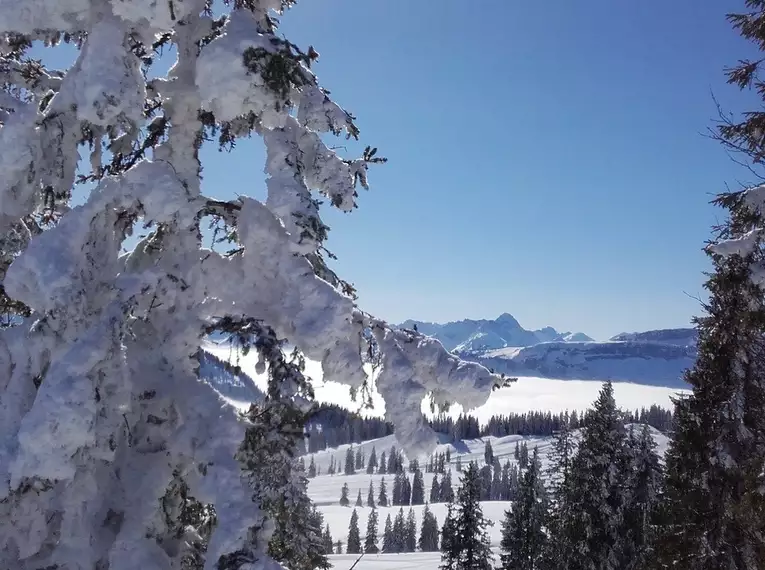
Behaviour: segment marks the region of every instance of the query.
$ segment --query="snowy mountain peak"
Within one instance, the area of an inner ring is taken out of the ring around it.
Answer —
[[[561,333],[549,326],[535,331],[524,329],[510,313],[505,312],[493,320],[481,319],[477,320],[469,319],[441,324],[414,320],[407,320],[399,326],[406,328],[417,328],[421,333],[438,339],[448,350],[456,352],[472,352],[482,350],[493,350],[510,347],[524,347],[549,342],[585,342],[593,340],[583,333]]]

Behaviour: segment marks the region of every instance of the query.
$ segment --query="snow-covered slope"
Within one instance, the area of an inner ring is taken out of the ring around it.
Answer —
[[[675,388],[686,388],[682,373],[694,363],[696,352],[695,346],[686,346],[661,342],[632,341],[608,342],[600,343],[593,342],[573,343],[545,343],[523,348],[511,348],[463,353],[461,357],[478,362],[499,372],[524,376],[538,376],[561,379],[582,379],[602,381],[609,380]]]
[[[479,319],[475,320],[470,319],[442,324],[408,320],[401,324],[401,328],[416,328],[422,333],[436,338],[449,350],[457,352],[494,349],[508,347],[520,347],[529,346],[543,342],[568,341],[570,336],[582,340],[593,340],[583,333],[560,333],[550,326],[536,331],[524,329],[514,317],[508,313],[504,313],[494,320]]]
[[[371,481],[374,488],[376,501],[381,481],[385,477],[389,500],[392,492],[393,476],[360,472],[353,475],[336,474],[326,475],[331,459],[342,467],[348,446],[341,446],[304,457],[307,464],[312,456],[317,468],[323,474],[309,480],[308,493],[322,513],[334,539],[346,543],[351,514],[355,508],[359,517],[359,526],[363,537],[371,507],[366,506],[367,493]],[[515,435],[500,438],[488,437],[472,440],[462,440],[441,444],[435,453],[445,452],[449,448],[451,455],[450,469],[453,488],[457,490],[461,474],[456,470],[457,459],[461,458],[463,465],[473,460],[483,465],[485,441],[490,441],[495,455],[504,464],[506,460],[515,463],[513,455],[516,443],[525,441],[530,451],[538,448],[543,469],[548,465],[548,455],[552,446],[552,437],[526,437]],[[440,553],[393,554],[365,555],[355,570],[402,570],[410,568],[420,570],[436,570],[440,561]],[[499,547],[501,526],[500,522],[511,503],[506,501],[483,501],[482,508],[484,515],[495,524],[488,530],[495,552]],[[388,453],[392,445],[398,447],[394,435],[353,445],[353,449],[361,449],[367,459],[374,447],[378,456],[383,452]],[[381,544],[385,519],[389,515],[394,518],[400,507],[378,507],[379,524],[377,544]],[[348,555],[330,556],[335,569],[348,569],[358,556]],[[668,438],[652,428],[652,434],[657,444],[657,452],[663,456],[668,444]],[[436,503],[429,506],[441,526],[446,514],[446,503]],[[350,507],[339,506],[339,500],[343,483],[349,486]],[[423,473],[426,499],[434,477],[433,473]],[[417,519],[418,531],[422,520],[423,505],[412,506]],[[360,490],[364,507],[353,506]],[[418,458],[423,466],[427,458]],[[403,507],[406,513],[410,507]]]

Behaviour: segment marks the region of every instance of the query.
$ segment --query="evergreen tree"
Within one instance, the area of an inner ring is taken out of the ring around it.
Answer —
[[[373,484],[373,480],[370,479],[369,490],[368,489],[367,502],[367,506],[373,508],[375,508],[374,490]]]
[[[309,478],[313,478],[317,476],[317,472],[315,462],[313,454],[311,457],[307,475]]]
[[[402,478],[400,500],[400,504],[405,506],[410,505],[411,499],[412,488],[408,478],[405,474],[402,474]]]
[[[378,474],[385,474],[387,471],[387,469],[386,454],[384,450],[381,454],[380,459]]]
[[[375,554],[379,552],[379,549],[377,545],[378,519],[378,514],[376,509],[373,509],[368,518],[364,548],[364,552],[368,554]]]
[[[462,472],[462,467],[463,469],[462,462],[462,458],[460,457],[458,457],[456,461],[456,469],[458,472]]]
[[[535,447],[531,462],[521,478],[519,489],[518,498],[513,504],[512,510],[506,511],[502,526],[501,551],[502,570],[538,570],[542,568],[543,554],[545,550],[546,535],[544,530],[547,512],[547,501],[539,471],[540,467],[537,450]]]
[[[502,469],[497,461],[492,470],[492,475],[490,495],[490,500],[497,501],[502,499],[503,495],[502,478]]]
[[[409,461],[409,467],[408,465],[409,472],[414,473],[418,470],[419,470],[419,462],[417,458],[413,459]]]
[[[424,491],[424,481],[422,473],[418,467],[414,473],[411,494],[411,505],[421,505],[425,503]]]
[[[449,447],[448,446],[445,453],[446,459],[446,463],[449,464],[451,463],[451,451]]]
[[[519,462],[519,467],[524,470],[528,465],[529,459],[529,455],[527,443],[525,441],[520,445]]]
[[[577,452],[572,463],[570,477],[572,490],[567,512],[563,513],[562,530],[566,543],[574,545],[569,565],[573,570],[595,568],[607,570],[617,568],[620,545],[620,522],[624,500],[623,481],[624,472],[619,467],[624,464],[626,435],[620,412],[616,409],[611,382],[605,382],[602,387],[600,393],[581,430],[581,438]]]
[[[378,465],[377,463],[376,450],[374,446],[373,446],[367,465],[367,474],[371,474],[375,473]]]
[[[355,505],[357,507],[362,507],[363,505],[361,491],[359,490],[357,495],[357,499]]]
[[[479,472],[480,476],[480,501],[487,501],[491,499],[492,477],[492,469],[490,465],[485,465],[480,468]]]
[[[442,569],[467,570],[492,570],[492,556],[487,528],[491,523],[484,518],[480,504],[480,475],[475,464],[471,463],[463,475],[460,487],[457,493],[456,504],[452,516],[447,517],[448,533],[444,533],[442,544]]]
[[[402,503],[401,495],[402,497],[402,487],[403,483],[402,479],[402,475],[397,473],[394,478],[394,481],[392,491],[391,504],[394,506],[400,506]]]
[[[644,425],[638,437],[634,438],[634,431],[630,430],[629,461],[624,473],[628,488],[622,517],[621,542],[620,554],[621,558],[620,568],[626,570],[640,570],[648,567],[654,559],[655,531],[658,521],[657,517],[662,481],[662,468],[656,450],[656,445],[648,425]]]
[[[429,497],[429,503],[435,503],[440,502],[440,491],[441,487],[438,479],[438,475],[434,472],[431,487]]]
[[[417,547],[417,528],[416,517],[413,509],[410,507],[407,517],[405,533],[405,545],[404,552],[414,552]]]
[[[355,462],[355,470],[359,470],[364,468],[364,459],[361,448],[360,447],[356,449]]]
[[[491,466],[494,462],[494,455],[492,446],[490,440],[486,440],[485,445],[484,454],[485,464]]]
[[[423,512],[423,517],[418,545],[420,550],[423,552],[433,552],[439,550],[439,529],[437,520],[427,504]]]
[[[342,488],[340,502],[339,500],[340,505],[346,507],[350,505],[348,494],[349,492],[348,484],[344,483]]]
[[[351,554],[357,554],[361,553],[361,543],[359,527],[358,525],[359,519],[356,509],[354,509],[350,520],[348,538],[346,550],[346,553]]]
[[[335,554],[343,554],[342,542],[338,540],[335,544]]]
[[[758,185],[740,192],[721,194],[714,202],[728,210],[728,218],[718,231],[715,242],[706,248],[714,268],[705,285],[710,297],[704,305],[705,315],[695,320],[698,331],[697,359],[694,367],[686,372],[685,381],[692,386],[692,395],[676,400],[673,437],[665,456],[666,476],[662,512],[663,522],[658,547],[658,557],[662,567],[701,570],[717,569],[740,570],[762,567],[765,556],[765,499],[763,473],[765,465],[765,363],[763,341],[765,330],[765,305],[762,276],[763,258],[763,185]],[[728,149],[739,152],[752,169],[762,167],[765,150],[762,127],[765,116],[761,100],[756,110],[744,113],[739,123],[730,115],[721,113],[720,139]],[[765,1],[746,0],[747,13],[729,15],[728,19],[744,38],[754,43],[760,52],[765,51]],[[761,76],[762,57],[742,60],[727,71],[728,82],[765,98]]]
[[[380,484],[380,488],[378,498],[378,506],[383,507],[388,506],[388,501],[386,487],[385,482],[385,478],[383,477]]]
[[[322,536],[323,549],[325,554],[332,554],[334,550],[333,547],[333,542],[331,534],[329,525],[327,524],[325,528],[324,532]]]
[[[406,545],[406,523],[403,508],[400,508],[394,520],[393,527],[393,551],[397,553],[404,552]]]
[[[450,502],[447,506],[447,514],[441,532],[441,564],[438,570],[457,570],[460,559],[461,552],[457,535],[455,512],[454,505]]]
[[[349,447],[346,452],[345,460],[345,464],[344,471],[345,475],[351,475],[355,474],[355,464],[354,453],[352,447]]]
[[[391,553],[395,552],[395,542],[393,534],[393,530],[390,513],[388,514],[386,520],[384,528],[383,541],[383,552],[387,553]]]
[[[398,454],[395,446],[392,446],[389,452],[388,458],[387,471],[388,474],[394,474],[398,472]]]
[[[454,493],[452,485],[451,476],[451,470],[447,470],[445,473],[440,485],[439,498],[439,502],[449,503],[454,501]]]
[[[521,442],[517,441],[516,442],[514,450],[514,458],[518,463],[520,460],[520,443]]]

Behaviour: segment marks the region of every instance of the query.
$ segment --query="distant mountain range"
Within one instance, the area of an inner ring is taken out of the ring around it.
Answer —
[[[633,333],[621,333],[604,342],[596,342],[584,333],[560,333],[551,327],[535,330],[524,329],[512,315],[505,313],[494,320],[466,320],[441,324],[409,320],[399,325],[404,328],[415,328],[422,333],[437,339],[449,350],[468,360],[476,361],[498,372],[521,376],[537,376],[546,378],[624,381],[650,385],[684,388],[683,372],[695,362],[697,338],[695,328],[666,329]]]
[[[514,317],[508,313],[504,313],[495,320],[474,320],[470,319],[442,324],[408,320],[401,324],[402,328],[412,328],[416,326],[418,331],[439,340],[447,350],[459,353],[513,347],[525,347],[548,342],[591,342],[592,338],[583,333],[559,332],[551,327],[535,330],[524,329]]]

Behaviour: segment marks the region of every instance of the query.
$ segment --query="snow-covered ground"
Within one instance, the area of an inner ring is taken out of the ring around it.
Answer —
[[[334,449],[330,449],[305,456],[306,465],[313,456],[316,466],[322,474],[309,480],[308,493],[324,516],[334,540],[346,543],[351,514],[355,508],[359,517],[359,528],[363,538],[371,508],[365,505],[370,481],[373,482],[376,503],[381,481],[385,477],[388,501],[392,497],[393,475],[365,474],[367,473],[326,475],[332,457],[342,470],[348,444]],[[491,442],[494,454],[503,465],[507,459],[515,463],[513,455],[517,442],[526,442],[530,452],[537,447],[544,470],[547,465],[552,442],[551,437],[527,437],[515,435],[499,438],[491,437],[441,444],[436,452],[444,452],[449,448],[451,456],[450,468],[453,487],[456,493],[461,474],[456,470],[457,459],[461,457],[463,465],[474,459],[483,465],[485,444],[487,440]],[[354,570],[380,570],[392,568],[403,570],[415,567],[424,570],[435,570],[440,562],[440,553],[409,553],[364,556]],[[483,514],[495,524],[489,529],[492,547],[497,551],[500,541],[501,521],[510,504],[506,501],[486,501],[482,503]],[[388,454],[392,446],[399,447],[393,435],[353,445],[354,450],[360,448],[368,460],[373,447],[379,460],[381,452]],[[381,546],[385,520],[389,514],[393,520],[401,507],[378,507],[378,546]],[[339,555],[330,557],[334,567],[340,569],[349,569],[358,555]],[[668,444],[668,438],[656,430],[652,430],[658,453],[663,456]],[[443,523],[446,513],[446,503],[436,503],[429,506],[439,522],[439,528]],[[349,486],[350,507],[343,507],[338,504],[344,483]],[[429,495],[434,474],[423,472],[426,501]],[[423,505],[412,506],[417,518],[418,532],[422,519]],[[360,490],[364,507],[354,507]],[[427,458],[418,458],[422,467],[427,462]],[[403,507],[406,515],[410,507]],[[412,474],[407,473],[411,481]]]
[[[494,415],[514,412],[547,411],[555,413],[567,410],[585,411],[596,398],[601,386],[601,382],[584,380],[567,380],[531,377],[521,377],[510,387],[494,391],[484,405],[469,412],[482,422]],[[313,378],[316,397],[319,402],[333,403],[368,416],[383,417],[385,409],[383,399],[373,391],[373,408],[368,410],[352,399],[348,387],[334,382],[323,382],[320,364],[306,360],[306,374]],[[634,410],[655,404],[668,409],[673,409],[672,397],[687,390],[622,382],[614,382],[614,389],[617,405],[625,409]],[[226,344],[221,345],[206,343],[203,348],[217,357],[239,365],[244,373],[248,374],[262,390],[266,388],[267,376],[256,371],[257,356],[252,355],[240,356]],[[455,416],[463,411],[460,406],[453,406],[449,413]],[[429,413],[427,403],[423,402],[423,412]]]

